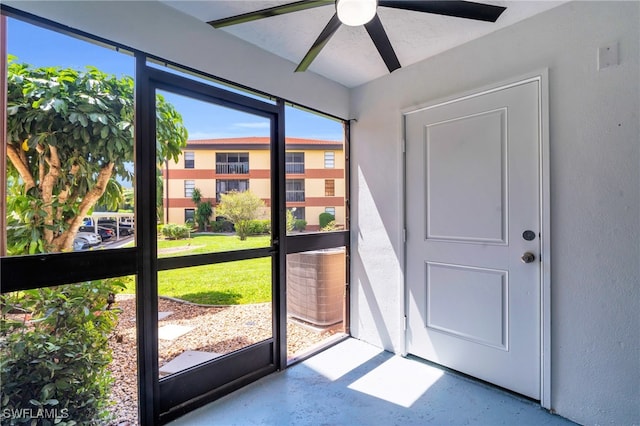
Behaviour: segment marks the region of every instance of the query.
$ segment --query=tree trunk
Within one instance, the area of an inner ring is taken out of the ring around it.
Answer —
[[[114,166],[114,162],[108,162],[101,170],[98,176],[95,186],[86,194],[79,207],[77,215],[68,221],[70,225],[68,229],[53,240],[54,251],[68,251],[72,249],[75,236],[79,228],[82,224],[84,218],[90,210],[102,196],[106,190],[108,182],[112,175]]]
[[[25,162],[24,163],[22,159],[16,148],[12,145],[7,145],[7,156],[10,160],[13,165],[16,169],[25,183],[25,193],[32,188],[36,186],[35,181]]]

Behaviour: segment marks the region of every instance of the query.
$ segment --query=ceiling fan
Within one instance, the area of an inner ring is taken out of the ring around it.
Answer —
[[[391,73],[401,66],[380,19],[377,14],[377,7],[384,7],[464,18],[490,22],[495,22],[506,8],[501,6],[465,1],[433,0],[303,0],[212,21],[207,22],[215,28],[219,28],[284,14],[301,11],[321,6],[335,4],[336,12],[325,27],[295,70],[297,72],[306,70],[342,24],[353,26],[364,25],[379,53]]]

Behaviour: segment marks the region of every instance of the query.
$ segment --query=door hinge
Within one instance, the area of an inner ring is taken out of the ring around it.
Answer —
[[[402,148],[402,153],[406,153],[406,143],[405,139],[402,139],[402,144],[401,142]]]
[[[406,243],[407,241],[407,233],[406,228],[403,228],[402,234],[403,242]]]
[[[407,318],[406,314],[403,318],[403,331],[406,331],[407,329]]]

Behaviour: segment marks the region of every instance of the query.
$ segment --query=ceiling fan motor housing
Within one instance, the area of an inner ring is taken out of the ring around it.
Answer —
[[[351,26],[359,26],[368,23],[375,16],[377,7],[377,0],[336,0],[336,12],[341,22],[346,25]]]

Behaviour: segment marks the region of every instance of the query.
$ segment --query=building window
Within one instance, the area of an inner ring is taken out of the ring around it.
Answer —
[[[187,198],[191,198],[193,191],[195,187],[195,181],[191,180],[185,180],[184,183],[184,196]]]
[[[216,153],[216,174],[249,174],[249,153]]]
[[[286,179],[286,202],[301,202],[305,201],[304,179]]]
[[[295,220],[305,220],[305,208],[303,207],[291,207],[293,208],[288,208],[288,209],[292,214]]]
[[[334,168],[335,166],[335,153],[332,151],[325,151],[324,154],[324,167],[327,168]]]
[[[304,152],[287,152],[285,156],[286,167],[286,174],[304,174]]]
[[[185,152],[184,155],[184,167],[188,169],[193,169],[195,166],[195,153],[193,152]]]
[[[335,219],[335,214],[336,212],[335,207],[326,207],[325,210],[325,212],[331,214]]]
[[[331,197],[335,196],[335,180],[331,179],[326,179],[325,182],[325,196],[330,197],[331,195]]]
[[[230,180],[216,179],[216,198],[217,202],[221,202],[221,195],[232,191],[243,192],[249,189],[249,180]]]
[[[194,221],[195,213],[195,209],[185,209],[184,212],[184,222],[187,223],[191,222],[192,224]]]

